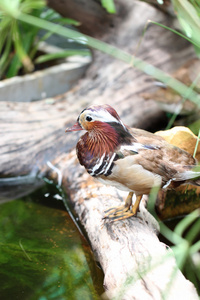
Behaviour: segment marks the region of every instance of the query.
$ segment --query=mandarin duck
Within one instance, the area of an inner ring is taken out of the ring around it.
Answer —
[[[91,106],[83,110],[78,117],[77,121],[71,128],[67,128],[65,132],[84,130],[88,131],[79,140],[76,147],[77,154],[80,164],[84,166],[88,173],[103,183],[114,186],[129,193],[125,201],[125,205],[116,208],[112,208],[106,211],[105,217],[114,220],[119,220],[128,218],[135,215],[139,209],[140,200],[144,194],[149,194],[153,187],[159,187],[165,190],[174,188],[185,183],[191,183],[195,185],[200,185],[200,179],[196,179],[200,176],[200,172],[194,172],[193,167],[198,164],[196,160],[192,155],[185,151],[166,142],[162,137],[141,129],[131,128],[124,125],[116,111],[110,105],[99,105],[95,106]],[[133,192],[137,196],[134,205],[132,205]]]

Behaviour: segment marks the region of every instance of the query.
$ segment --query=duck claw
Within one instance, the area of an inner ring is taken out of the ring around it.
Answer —
[[[105,216],[103,218],[104,220],[108,219],[112,221],[116,221],[126,219],[131,217],[137,214],[136,213],[136,212],[129,209],[130,208],[125,206],[121,206],[116,208],[111,208],[105,211]]]

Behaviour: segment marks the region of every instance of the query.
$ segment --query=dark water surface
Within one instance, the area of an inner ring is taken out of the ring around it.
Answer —
[[[54,299],[58,300],[65,299],[99,299],[103,291],[102,283],[103,273],[95,262],[89,246],[86,240],[80,233],[66,211],[63,202],[56,198],[60,198],[55,188],[48,185],[29,196],[0,205],[0,299],[7,300],[13,299],[28,300],[36,299],[41,300]]]

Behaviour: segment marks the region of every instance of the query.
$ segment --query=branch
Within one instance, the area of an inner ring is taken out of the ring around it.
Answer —
[[[63,186],[70,198],[70,202],[73,206],[76,213],[81,223],[84,227],[87,233],[93,251],[102,268],[105,275],[104,282],[106,293],[109,298],[116,297],[116,299],[162,299],[166,297],[165,299],[198,299],[196,291],[192,284],[184,277],[176,265],[175,259],[173,254],[166,245],[160,242],[157,237],[159,226],[156,221],[141,203],[140,210],[137,216],[126,220],[113,222],[107,221],[103,221],[104,211],[112,206],[120,205],[125,194],[111,187],[103,186],[86,173],[85,169],[79,165],[76,157],[75,150],[67,155],[63,155],[53,162],[63,175]],[[49,178],[56,180],[57,175],[52,169],[48,174]]]

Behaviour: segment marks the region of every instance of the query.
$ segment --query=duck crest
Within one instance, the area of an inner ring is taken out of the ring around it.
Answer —
[[[112,170],[113,165],[113,161],[118,157],[115,151],[121,143],[128,144],[133,138],[131,134],[123,128],[121,124],[112,124],[95,121],[93,125],[93,129],[82,136],[79,141],[77,145],[77,155],[80,162],[87,170],[89,174],[93,176],[102,175],[102,174],[106,176],[110,175]]]

